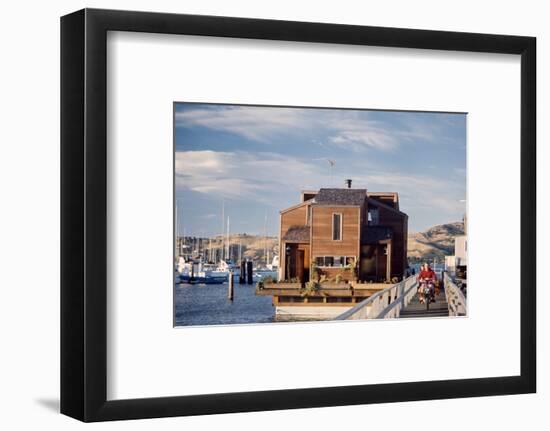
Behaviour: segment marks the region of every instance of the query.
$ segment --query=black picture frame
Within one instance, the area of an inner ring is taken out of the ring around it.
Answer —
[[[97,421],[301,408],[530,393],[536,390],[536,38],[511,36],[268,20],[88,9],[61,17],[61,413],[85,421]],[[133,399],[107,401],[107,150],[107,31],[122,31],[357,45],[511,54],[521,55],[521,319],[521,374],[517,376],[298,389]]]

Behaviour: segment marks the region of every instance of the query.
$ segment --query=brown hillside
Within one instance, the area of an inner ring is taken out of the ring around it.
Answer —
[[[441,259],[447,256],[454,254],[454,237],[464,234],[464,226],[463,222],[454,222],[441,225],[434,226],[423,232],[411,233],[408,236],[408,255],[409,259],[414,260],[431,259],[436,258]]]

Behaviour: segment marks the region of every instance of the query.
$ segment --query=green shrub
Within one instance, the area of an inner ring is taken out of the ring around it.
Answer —
[[[319,281],[320,279],[321,273],[315,261],[312,261],[310,265],[310,279],[314,281]]]
[[[312,295],[320,291],[321,285],[317,282],[312,280],[308,282],[307,282],[304,289],[302,289],[301,295],[302,297]]]

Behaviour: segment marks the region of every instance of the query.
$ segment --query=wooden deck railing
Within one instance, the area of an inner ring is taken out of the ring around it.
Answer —
[[[369,319],[398,318],[401,310],[406,307],[416,292],[417,280],[415,275],[410,277],[379,292],[371,296],[337,317],[336,320],[356,320]]]
[[[449,275],[445,271],[444,276],[444,280],[445,292],[448,305],[449,312],[449,316],[465,316],[467,313],[467,302],[465,297],[463,293],[458,286],[454,283]]]

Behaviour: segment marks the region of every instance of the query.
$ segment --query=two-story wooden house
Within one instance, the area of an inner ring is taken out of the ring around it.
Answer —
[[[279,281],[298,280],[303,283],[309,281],[312,264],[317,267],[317,271],[324,275],[326,280],[333,280],[338,277],[352,278],[357,282],[388,282],[394,279],[401,280],[407,267],[407,232],[408,216],[399,209],[398,193],[392,192],[371,192],[365,189],[351,189],[351,180],[347,180],[347,188],[322,188],[317,191],[302,191],[301,202],[280,212],[280,258]]]

